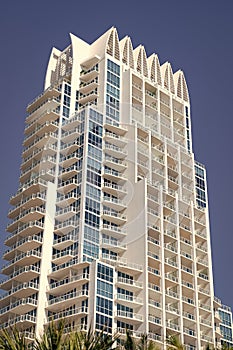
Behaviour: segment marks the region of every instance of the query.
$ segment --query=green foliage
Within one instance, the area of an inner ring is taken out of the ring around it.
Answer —
[[[27,346],[24,334],[15,328],[10,328],[9,330],[5,329],[1,330],[0,335],[0,350],[26,350],[27,348]]]
[[[170,350],[183,350],[185,349],[184,345],[180,342],[179,338],[175,335],[169,335],[166,340],[167,346],[168,344],[167,349]]]

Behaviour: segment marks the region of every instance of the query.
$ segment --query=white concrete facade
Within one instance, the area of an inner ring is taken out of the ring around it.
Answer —
[[[145,48],[141,45],[134,49],[128,36],[119,41],[116,29],[111,28],[91,45],[71,34],[71,45],[62,52],[54,48],[51,53],[46,75],[44,92],[28,105],[27,112],[23,155],[19,190],[9,200],[13,207],[9,213],[10,223],[7,228],[9,235],[4,243],[9,247],[3,258],[9,261],[1,270],[7,277],[0,285],[6,291],[0,301],[0,323],[2,328],[14,324],[26,331],[30,340],[33,333],[38,334],[47,322],[65,317],[67,324],[67,330],[92,326],[98,329],[104,327],[110,332],[120,332],[123,339],[127,328],[137,337],[146,332],[163,350],[167,334],[177,334],[188,349],[205,349],[207,344],[219,345],[220,337],[218,308],[221,304],[214,296],[206,176],[204,166],[196,162],[192,150],[192,141],[189,94],[184,74],[181,70],[173,73],[171,64],[167,62],[161,66],[157,54],[147,57]]]

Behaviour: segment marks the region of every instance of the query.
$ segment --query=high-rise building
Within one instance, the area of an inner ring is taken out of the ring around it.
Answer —
[[[225,344],[229,347],[233,347],[233,327],[232,316],[232,312],[230,307],[225,305],[221,305],[221,306],[219,309],[220,323],[221,341],[221,345]]]
[[[19,188],[10,200],[12,208],[9,212],[10,223],[7,227],[8,235],[4,243],[9,247],[3,258],[9,262],[1,270],[7,277],[0,285],[5,292],[0,299],[0,319],[1,329],[14,325],[26,332],[28,339],[39,333],[49,321],[65,318],[67,330],[92,326],[98,330],[103,328],[110,333],[119,332],[123,339],[128,328],[136,338],[146,332],[162,349],[167,335],[176,334],[188,349],[205,349],[207,344],[216,345],[220,344],[219,316],[218,312],[219,302],[214,296],[206,176],[205,167],[196,161],[192,149],[192,141],[189,94],[184,74],[181,70],[173,73],[171,64],[167,62],[161,65],[156,54],[147,57],[145,49],[141,44],[134,49],[128,35],[119,41],[116,29],[112,28],[90,45],[72,34],[71,43],[63,52],[53,47],[47,69],[44,91],[28,105]]]

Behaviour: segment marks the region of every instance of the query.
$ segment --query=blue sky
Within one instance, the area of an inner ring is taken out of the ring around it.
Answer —
[[[216,295],[222,299],[223,303],[233,306],[232,289],[233,289],[232,264],[233,231],[231,219],[233,210],[232,194],[233,164],[232,154],[233,144],[232,132],[233,128],[232,105],[233,97],[233,71],[232,67],[233,57],[233,23],[232,19],[233,9],[233,1],[199,0],[158,0],[137,2],[119,0],[115,2],[106,1],[50,0],[35,1],[31,0],[7,0],[0,3],[0,30],[1,52],[0,58],[1,74],[1,118],[0,139],[1,167],[0,178],[1,182],[0,195],[1,211],[0,222],[1,238],[0,254],[4,251],[3,242],[6,235],[4,231],[7,223],[8,199],[17,190],[21,155],[26,105],[42,91],[46,66],[52,46],[62,49],[69,44],[69,31],[89,42],[91,42],[113,25],[117,27],[120,38],[128,34],[132,39],[135,48],[139,43],[144,45],[148,55],[154,52],[159,55],[160,63],[170,61],[174,71],[181,68],[185,73],[191,97],[193,138],[195,158],[206,165],[208,177],[212,248],[215,287]]]

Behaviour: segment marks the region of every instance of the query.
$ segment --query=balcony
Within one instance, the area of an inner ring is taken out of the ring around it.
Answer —
[[[127,139],[120,135],[113,132],[107,131],[105,131],[104,138],[105,141],[111,144],[113,144],[118,147],[123,148],[127,143]]]
[[[42,170],[45,173],[49,171],[52,171],[56,164],[56,157],[52,157],[48,155],[48,156],[42,158],[42,159],[35,161],[33,160],[30,166],[21,171],[20,178],[20,182],[23,183],[29,180],[32,174],[38,173],[42,174]]]
[[[47,121],[43,124],[40,124],[40,125],[33,123],[27,126],[28,127],[24,130],[28,132],[27,133],[27,135],[24,139],[23,146],[26,147],[30,145],[36,137],[40,137],[48,133],[53,133],[57,131],[59,124],[57,121]],[[30,128],[31,130],[32,128],[31,132],[29,134]],[[32,127],[32,126],[33,124],[34,126],[33,130]]]
[[[20,282],[27,282],[33,279],[38,277],[40,273],[40,268],[36,266],[32,265],[28,266],[25,266],[13,272],[9,275],[7,280],[2,281],[0,284],[1,289],[5,290],[9,290],[11,288],[12,284],[13,281]]]
[[[176,308],[168,304],[167,304],[165,308],[168,313],[170,313],[174,314],[179,315],[180,313],[179,309]]]
[[[174,299],[179,299],[180,298],[179,294],[175,292],[172,290],[167,289],[165,292],[165,294],[169,297],[176,298]]]
[[[180,332],[180,326],[177,324],[173,322],[169,321],[166,322],[166,327],[171,329],[177,332]]]
[[[125,187],[124,186],[109,182],[104,182],[103,187],[104,192],[110,193],[110,194],[115,196],[118,197],[123,197],[127,192]]]
[[[61,221],[69,220],[72,217],[78,213],[80,209],[76,207],[70,206],[68,207],[66,207],[57,211],[56,212],[55,216],[56,220]]]
[[[28,112],[30,113],[31,110],[33,110],[39,106],[45,101],[49,98],[52,98],[57,97],[60,95],[60,91],[54,86],[50,86],[49,88],[44,91],[39,95],[32,101],[28,104],[27,109]]]
[[[116,146],[115,145],[106,143],[105,146],[105,153],[106,153],[115,158],[122,159],[126,157],[127,153],[127,151],[120,147]]]
[[[65,196],[69,196],[69,192],[72,192],[70,191],[75,190],[80,183],[80,180],[74,179],[76,178],[72,178],[70,179],[65,181],[61,181],[58,185],[58,192],[63,195],[64,195],[63,200],[65,200]],[[66,204],[65,206],[69,203],[65,202],[64,204]],[[57,200],[61,199],[60,198],[59,196]]]
[[[12,219],[19,215],[22,207],[26,210],[32,207],[39,207],[45,203],[46,195],[42,193],[38,192],[38,193],[33,194],[28,197],[22,199],[20,203],[17,204],[14,208],[9,211],[8,216],[11,220]]]
[[[47,186],[47,182],[44,180],[40,178],[35,178],[37,179],[30,180],[20,186],[19,190],[17,191],[15,195],[13,195],[10,199],[10,204],[15,205],[17,205],[22,196],[22,194],[26,197],[39,192],[43,192],[46,190]]]
[[[103,200],[103,204],[107,206],[116,211],[121,211],[127,208],[125,207],[127,206],[121,199],[113,197],[104,196]]]
[[[91,68],[88,70],[82,70],[80,73],[80,80],[83,82],[87,82],[91,81],[97,77],[99,73],[98,72],[99,68],[98,70],[98,65],[95,65],[95,66]]]
[[[70,219],[70,220],[65,221],[56,225],[55,224],[54,231],[55,233],[62,234],[66,235],[67,234],[71,231],[79,227],[79,221]]]
[[[55,321],[61,319],[65,319],[69,322],[73,322],[71,321],[77,319],[77,317],[84,317],[88,315],[88,308],[83,306],[81,307],[77,307],[74,309],[67,310],[51,315],[48,319],[49,322]]]
[[[157,246],[160,246],[160,244],[159,240],[156,239],[150,236],[147,237],[148,242],[152,243]]]
[[[65,143],[61,146],[60,151],[60,153],[64,156],[71,155],[80,148],[82,144],[81,145],[81,141],[77,140],[75,140],[68,143]]]
[[[156,317],[152,315],[149,315],[148,317],[148,321],[151,323],[155,324],[159,324],[160,326],[161,322],[161,318],[160,317]]]
[[[111,132],[120,136],[126,135],[125,134],[127,131],[127,129],[125,125],[123,125],[116,121],[111,120],[107,120],[105,126],[104,124],[105,129],[106,129]]]
[[[37,221],[43,218],[45,213],[45,208],[43,207],[32,207],[32,208],[25,210],[15,218],[13,222],[9,223],[6,228],[8,232],[14,232],[21,223],[26,223],[29,221]]]
[[[103,238],[101,242],[101,246],[106,249],[110,250],[116,253],[121,253],[125,251],[126,249],[126,244],[122,244],[122,243],[116,240]]]
[[[78,126],[77,128],[63,132],[61,136],[61,139],[63,143],[68,144],[72,142],[73,142],[79,138],[81,131],[81,130]],[[66,145],[62,146],[65,147],[66,147]]]
[[[57,197],[56,204],[58,207],[65,208],[71,205],[80,198],[80,195],[78,194],[74,191],[70,192],[68,194],[60,195]]]
[[[64,279],[51,283],[49,286],[48,292],[53,295],[65,294],[67,292],[73,289],[83,285],[89,281],[89,274],[87,274],[83,273],[83,274],[71,276],[72,277],[67,277]]]
[[[14,270],[16,265],[17,266],[26,266],[34,264],[39,261],[41,257],[41,253],[35,250],[31,250],[20,254],[13,259],[7,264],[2,267],[2,273],[7,275],[12,273]]]
[[[43,223],[39,221],[31,221],[29,222],[24,224],[17,229],[9,235],[6,239],[4,243],[8,246],[13,246],[11,245],[15,244],[19,237],[24,237],[37,234],[42,231],[44,227],[44,223]]]
[[[126,236],[126,230],[121,227],[116,226],[112,225],[104,224],[103,225],[101,228],[101,232],[114,238],[119,239],[120,239]]]
[[[73,249],[65,249],[63,252],[63,250],[58,252],[52,256],[52,263],[56,264],[57,265],[63,264],[68,262],[69,261],[77,255],[77,251],[76,253]]]
[[[26,282],[19,284],[8,291],[9,292],[3,295],[1,300],[6,299],[4,300],[8,299],[8,302],[12,297],[15,298],[25,298],[32,295],[33,294],[37,293],[39,288],[39,285],[33,282],[29,282]]]
[[[3,329],[11,327],[18,327],[20,323],[21,330],[22,330],[26,329],[35,325],[36,321],[36,317],[28,314],[23,314],[25,315],[21,315],[14,318],[12,318],[6,322],[5,322],[0,325],[0,329]]]
[[[24,148],[22,155],[24,158],[28,157],[34,152],[36,148],[39,149],[45,146],[50,143],[50,144],[54,144],[57,140],[58,133],[50,132],[49,133],[45,133],[41,136],[37,136],[31,144]]]
[[[53,279],[57,279],[59,280],[65,278],[70,272],[72,267],[72,271],[76,271],[76,273],[78,273],[83,270],[83,268],[89,266],[89,262],[83,259],[78,259],[76,256],[75,258],[67,262],[60,265],[56,265],[52,267],[52,268],[49,272],[49,277]]]
[[[126,223],[127,219],[125,214],[123,214],[113,211],[107,210],[103,210],[101,217],[106,220],[112,222],[117,225],[122,225]]]
[[[61,155],[60,162],[60,166],[62,166],[62,168],[67,168],[73,165],[79,161],[80,159],[80,154],[77,152],[75,152],[70,154],[62,156]]]
[[[88,290],[79,290],[75,292],[70,292],[66,294],[59,296],[49,300],[46,308],[50,311],[53,312],[58,312],[59,310],[66,309],[73,306],[75,302],[80,302],[88,297]]]
[[[69,179],[74,177],[78,175],[81,170],[81,168],[75,165],[73,165],[65,169],[60,170],[59,177],[62,181],[67,181]]]
[[[58,250],[62,250],[65,249],[71,245],[78,240],[78,235],[74,233],[70,233],[70,234],[63,236],[60,237],[55,240],[54,240],[53,244],[53,248]]]
[[[116,316],[117,320],[128,323],[129,322],[131,324],[138,324],[143,322],[143,316],[137,313],[130,312],[121,310],[117,310],[115,313],[115,318]]]
[[[96,89],[92,91],[87,93],[83,93],[79,92],[79,98],[78,100],[79,104],[84,105],[88,103],[90,103],[96,99],[98,98],[98,94],[97,89]]]
[[[129,307],[138,307],[142,305],[143,303],[142,299],[137,297],[124,294],[117,293],[117,301],[120,301],[120,304]]]
[[[117,277],[116,284],[118,286],[121,288],[125,288],[130,291],[133,292],[137,292],[141,290],[142,290],[143,286],[142,282],[136,281],[135,280],[121,277]]]
[[[16,243],[9,249],[5,252],[3,257],[5,260],[9,260],[13,259],[16,254],[17,249],[18,250],[24,252],[28,251],[29,250],[33,250],[37,248],[42,244],[43,240],[42,236],[34,235],[33,236],[29,236],[24,238],[20,240]]]
[[[75,129],[79,126],[81,122],[81,118],[80,114],[75,114],[75,115],[66,120],[63,121],[62,128],[63,131],[69,131],[70,129],[74,130]]]
[[[104,161],[104,165],[115,170],[120,172],[124,171],[127,167],[127,163],[119,159],[109,156],[106,155]]]
[[[94,78],[93,80],[86,82],[81,82],[79,89],[80,94],[85,95],[83,94],[88,94],[89,92],[97,89],[99,85],[98,82],[98,78]]]
[[[30,298],[25,298],[21,299],[9,304],[9,305],[0,309],[0,317],[2,320],[4,316],[8,318],[9,317],[9,313],[17,314],[21,315],[19,314],[27,313],[33,310],[37,305],[37,300],[34,299],[29,297]]]

